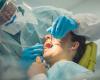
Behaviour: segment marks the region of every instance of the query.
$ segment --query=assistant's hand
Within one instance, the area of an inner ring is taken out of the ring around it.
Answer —
[[[47,29],[48,32],[52,35],[54,35],[52,36],[58,39],[61,39],[66,36],[67,33],[71,31],[76,30],[78,27],[78,23],[76,22],[77,21],[70,17],[65,16],[67,17],[63,16],[61,16],[57,18],[53,23],[51,27]]]
[[[33,62],[31,66],[28,71],[28,76],[31,78],[36,75],[43,73],[45,74],[46,73],[46,69],[45,66],[41,61],[40,57],[37,57],[36,60],[36,62]]]

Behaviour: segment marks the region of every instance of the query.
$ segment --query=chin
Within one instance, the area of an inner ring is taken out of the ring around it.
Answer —
[[[50,56],[48,52],[44,52],[43,57],[46,58]]]
[[[52,55],[51,50],[47,49],[49,50],[44,50],[43,58],[44,57],[46,59],[52,58],[51,57]]]

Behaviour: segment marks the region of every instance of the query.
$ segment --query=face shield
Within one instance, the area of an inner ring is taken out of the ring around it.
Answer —
[[[7,2],[6,0],[2,7],[0,11],[0,25],[2,25],[6,23],[8,21],[9,21],[14,14],[16,10],[16,7],[14,3],[8,0]]]
[[[44,43],[45,39],[43,38],[48,34],[49,34],[47,31],[48,28],[51,27],[51,26],[55,19],[62,15],[72,16],[72,13],[66,10],[62,9],[49,6],[41,6],[39,7],[35,7],[32,11],[32,15],[35,16],[36,20],[37,20],[37,24],[32,25],[28,24],[26,25],[29,27],[24,27],[22,31],[21,32],[21,42],[23,49],[25,47],[29,47],[35,45],[37,43]],[[30,11],[31,7],[29,5],[25,4],[24,4]]]
[[[55,19],[56,19],[60,16],[67,16],[65,15],[70,16],[72,16],[72,12],[65,10],[66,9],[57,8],[50,6],[39,6],[41,7],[37,7],[33,9],[33,13],[37,19],[38,23],[38,25],[36,25],[35,29],[37,32],[40,38],[42,38],[47,34],[49,33],[46,31],[50,26],[51,28],[51,26]]]

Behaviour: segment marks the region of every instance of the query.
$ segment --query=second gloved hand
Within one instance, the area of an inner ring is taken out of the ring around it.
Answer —
[[[23,49],[23,50],[20,61],[19,62],[22,68],[27,70],[33,62],[35,62],[37,56],[41,56],[42,58],[43,48],[43,44],[40,44],[38,43],[33,46],[28,48]]]
[[[63,16],[61,16],[57,18],[53,23],[51,27],[47,29],[48,32],[52,35],[54,35],[52,36],[58,39],[61,39],[66,36],[67,33],[71,31],[76,30],[78,28],[78,24],[73,18],[69,17],[65,16],[67,17]]]

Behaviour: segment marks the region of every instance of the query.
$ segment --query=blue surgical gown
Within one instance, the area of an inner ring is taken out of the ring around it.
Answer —
[[[59,61],[56,63],[48,70],[47,75],[47,80],[81,80],[78,78],[85,78],[88,76],[86,75],[92,74],[92,72],[81,66],[76,63],[75,63],[71,61],[67,61],[61,60],[63,61]]]

